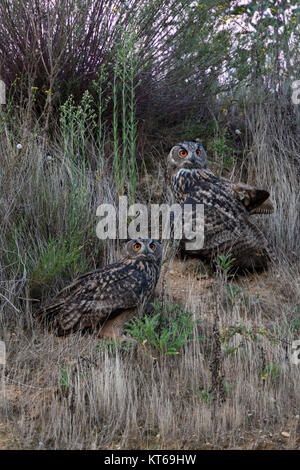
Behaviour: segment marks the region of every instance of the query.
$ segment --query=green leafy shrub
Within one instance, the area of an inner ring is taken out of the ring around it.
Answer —
[[[69,388],[70,384],[71,371],[71,367],[72,366],[68,365],[64,368],[60,368],[59,371],[60,374],[59,379],[59,385],[62,390],[66,390]]]
[[[208,147],[208,152],[211,152],[215,157],[216,161],[221,169],[224,168],[230,169],[235,161],[235,155],[234,150],[228,143],[224,134],[225,133],[221,133],[220,135],[216,137],[211,141],[209,142]]]
[[[213,261],[218,271],[223,275],[228,277],[233,275],[229,275],[229,273],[233,266],[235,260],[230,253],[225,255],[220,255],[215,259]]]
[[[279,368],[280,364],[276,362],[276,363],[271,362],[273,361],[269,361],[266,365],[263,371],[260,371],[263,380],[266,381],[273,382],[277,380],[280,377],[281,373]]]
[[[193,341],[203,340],[203,337],[198,337],[194,335],[194,328],[196,324],[202,322],[202,320],[192,320],[193,314],[187,311],[180,305],[171,306],[167,303],[163,304],[158,301],[152,305],[155,313],[152,317],[146,316],[142,318],[134,318],[127,325],[126,332],[138,340],[139,343],[143,344],[146,349],[149,349],[152,354],[172,355],[179,354],[180,350],[187,344]]]

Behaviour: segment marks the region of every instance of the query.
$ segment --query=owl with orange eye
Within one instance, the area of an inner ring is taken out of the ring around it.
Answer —
[[[272,249],[264,234],[252,219],[253,214],[270,214],[275,210],[269,198],[269,192],[240,182],[233,182],[224,178],[217,176],[207,168],[207,156],[201,142],[184,142],[174,146],[169,153],[167,164],[170,177],[171,189],[177,203],[192,205],[195,214],[195,204],[204,204],[204,247],[194,252],[186,250],[186,254],[198,255],[212,262],[218,254],[231,254],[235,266],[248,270],[266,268],[275,257]],[[181,243],[181,248],[187,245]]]
[[[146,308],[153,294],[159,278],[162,258],[162,248],[160,242],[150,239],[127,240],[124,251],[125,255],[119,261],[79,277],[57,294],[51,303],[35,312],[33,317],[44,324],[58,336],[65,336],[78,330],[91,329],[97,332],[99,336],[105,336],[113,338],[121,335],[125,322],[129,321],[137,312],[141,308]]]

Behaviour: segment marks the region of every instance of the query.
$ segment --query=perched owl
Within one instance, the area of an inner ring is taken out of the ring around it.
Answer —
[[[188,251],[187,253],[201,255],[212,260],[218,254],[231,253],[235,260],[234,264],[244,269],[265,268],[273,257],[273,253],[263,233],[250,219],[251,214],[265,214],[272,213],[274,209],[269,197],[268,191],[255,188],[242,183],[235,183],[215,175],[207,168],[207,157],[202,145],[198,142],[184,142],[174,146],[171,150],[168,157],[168,169],[171,180],[171,188],[177,202],[181,204],[204,204],[204,247],[196,252]]]
[[[58,336],[63,336],[80,329],[90,328],[98,330],[100,336],[107,336],[114,337],[119,335],[125,322],[130,320],[135,314],[140,306],[146,305],[154,292],[160,273],[162,254],[161,244],[157,241],[150,239],[129,240],[125,247],[126,255],[116,263],[108,265],[93,272],[90,272],[79,277],[57,294],[51,304],[35,312],[34,317],[53,328]]]

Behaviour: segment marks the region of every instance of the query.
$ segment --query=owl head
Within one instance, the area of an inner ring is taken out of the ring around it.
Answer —
[[[135,259],[146,260],[155,262],[157,264],[161,264],[162,254],[162,248],[161,244],[158,240],[150,239],[143,239],[137,238],[139,239],[132,239],[127,242],[125,248],[126,258],[134,260]]]
[[[168,156],[168,170],[171,175],[176,171],[180,169],[203,169],[207,168],[207,156],[202,144],[199,142],[183,142],[173,146]]]

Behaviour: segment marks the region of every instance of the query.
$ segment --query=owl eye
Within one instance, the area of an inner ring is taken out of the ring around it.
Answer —
[[[186,157],[188,153],[186,150],[182,149],[181,151],[180,149],[179,155],[182,157]]]
[[[196,152],[199,157],[201,155],[201,151],[200,150],[196,150],[198,151]]]
[[[139,251],[141,247],[141,244],[139,243],[135,243],[133,247],[135,251]]]
[[[155,251],[156,247],[155,243],[152,243],[149,245],[151,250],[154,251]]]

